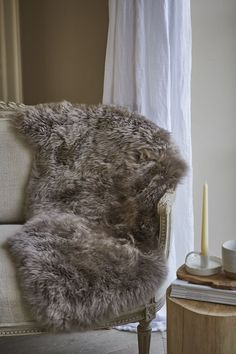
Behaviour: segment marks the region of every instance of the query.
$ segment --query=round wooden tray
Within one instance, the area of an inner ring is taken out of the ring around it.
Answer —
[[[195,284],[198,284],[210,286],[214,288],[225,289],[236,290],[236,280],[230,279],[226,277],[223,271],[222,271],[217,274],[209,276],[202,276],[192,275],[188,273],[187,273],[185,265],[182,265],[177,271],[177,277],[182,280],[185,280]]]

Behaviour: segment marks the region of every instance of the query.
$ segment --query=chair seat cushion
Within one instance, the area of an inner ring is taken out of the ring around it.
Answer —
[[[38,326],[32,317],[31,312],[27,309],[27,305],[22,297],[21,288],[20,290],[18,279],[17,279],[15,266],[5,246],[7,239],[22,229],[22,225],[8,224],[10,225],[0,225],[0,279],[1,283],[0,292],[0,335],[12,335],[41,333],[44,330]],[[112,324],[119,324],[138,321],[146,311],[143,307],[122,314],[116,318],[115,317],[111,323],[104,323],[103,326],[107,326]],[[157,309],[161,306],[157,305],[162,303],[162,299],[165,294],[165,290],[168,284],[164,283],[162,287],[158,291],[156,295]]]

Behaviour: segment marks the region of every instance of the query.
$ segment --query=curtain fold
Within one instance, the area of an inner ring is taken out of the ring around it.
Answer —
[[[0,0],[0,100],[7,101],[12,101],[22,103],[23,99],[22,78],[21,53],[20,42],[20,25],[19,4],[19,0]]]
[[[191,90],[191,25],[190,0],[109,0],[109,24],[105,67],[103,104],[116,104],[128,107],[139,112],[160,126],[170,131],[182,154],[189,166],[189,171],[187,176],[178,188],[173,213],[173,226],[174,240],[171,246],[171,255],[169,261],[169,281],[175,278],[176,268],[184,262],[185,256],[193,247],[193,213],[192,190],[192,165],[190,104]],[[165,309],[152,325],[155,330],[165,330]],[[124,328],[132,330],[132,325]]]

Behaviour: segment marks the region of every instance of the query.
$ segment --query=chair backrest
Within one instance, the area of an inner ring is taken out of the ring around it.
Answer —
[[[8,105],[1,102],[0,105],[0,224],[15,224],[24,222],[24,191],[29,175],[32,158],[30,148],[23,140],[12,126],[11,119],[16,113],[17,105],[12,104]]]

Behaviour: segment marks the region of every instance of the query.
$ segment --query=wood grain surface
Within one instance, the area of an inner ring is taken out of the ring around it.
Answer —
[[[232,306],[174,298],[170,297],[170,287],[167,291],[167,354],[236,354],[236,306]]]
[[[226,277],[223,271],[217,274],[210,276],[200,276],[188,274],[186,270],[185,265],[182,265],[177,271],[177,276],[179,279],[188,281],[195,284],[198,284],[210,286],[214,288],[225,289],[236,290],[236,280],[230,279]]]

